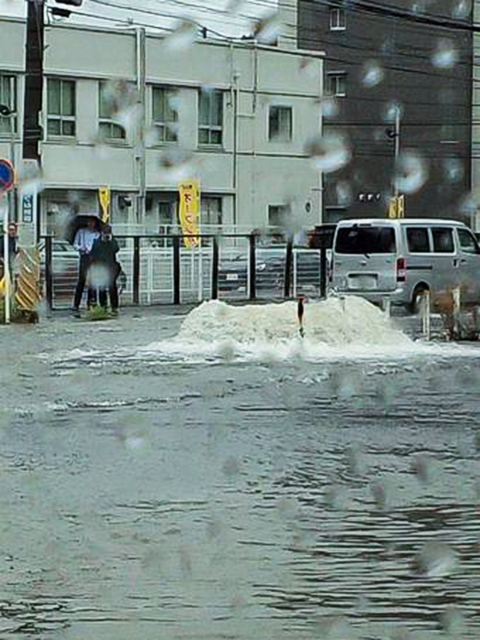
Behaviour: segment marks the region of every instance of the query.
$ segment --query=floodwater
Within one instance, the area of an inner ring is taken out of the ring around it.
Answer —
[[[191,347],[191,357],[176,352],[174,339],[182,318],[165,313],[98,323],[59,319],[33,327],[0,328],[1,367],[0,374],[0,637],[4,640],[27,638],[82,640],[237,639],[274,640],[415,640],[480,637],[480,507],[479,350],[450,345],[401,358],[332,358],[307,363],[300,357],[279,361],[266,354],[258,358],[206,357]]]

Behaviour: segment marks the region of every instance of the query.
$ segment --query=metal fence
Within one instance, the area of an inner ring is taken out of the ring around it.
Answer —
[[[121,246],[118,259],[126,276],[126,285],[119,298],[122,305],[147,305],[192,303],[212,299],[234,300],[279,299],[302,295],[325,296],[328,269],[326,251],[293,246],[294,243],[263,245],[255,234],[237,234],[218,235],[204,234],[200,236],[157,235],[116,236]],[[43,236],[42,241],[43,270],[46,302],[49,309],[61,309],[71,307],[78,273],[78,255],[68,244],[56,241],[53,236]],[[199,247],[185,248],[183,240],[188,237],[199,238]]]

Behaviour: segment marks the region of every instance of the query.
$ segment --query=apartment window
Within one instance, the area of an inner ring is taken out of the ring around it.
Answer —
[[[330,30],[335,31],[342,30],[346,30],[346,19],[345,10],[340,8],[330,8]]]
[[[268,225],[275,227],[284,227],[287,221],[290,213],[290,205],[283,204],[281,205],[269,205],[268,210]]]
[[[126,134],[125,130],[123,127],[112,120],[112,116],[109,110],[107,96],[106,97],[107,83],[101,82],[99,85],[99,132],[101,137],[108,140],[125,140]]]
[[[201,224],[209,226],[218,226],[222,224],[222,197],[203,196],[201,200]]]
[[[164,87],[153,87],[152,100],[153,123],[157,130],[158,134],[158,140],[161,142],[177,142],[177,131],[178,113],[174,106],[174,102],[177,95],[177,92]]]
[[[0,75],[0,104],[7,107],[11,111],[15,113],[16,111],[16,77],[12,75]],[[16,115],[10,115],[4,116],[0,114],[0,134],[11,134],[16,133],[16,128],[17,122]]]
[[[291,141],[292,137],[292,108],[287,106],[271,106],[269,112],[269,141],[286,142]]]
[[[73,137],[76,133],[76,88],[75,81],[59,79],[48,79],[47,84],[47,131],[48,135]]]
[[[201,91],[199,94],[199,145],[221,145],[223,134],[223,91]]]
[[[346,96],[346,72],[331,72],[327,73],[326,84],[326,91],[327,95],[341,97]]]

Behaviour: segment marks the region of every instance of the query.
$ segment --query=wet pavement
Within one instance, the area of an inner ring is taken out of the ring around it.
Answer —
[[[478,353],[475,345],[456,348],[453,344],[406,358],[327,359],[313,363],[297,358],[283,363],[266,357],[253,361],[179,354],[169,349],[183,316],[167,310],[95,323],[58,318],[35,327],[0,327],[1,366],[0,371],[0,639],[10,640],[22,638],[123,640],[140,639],[403,640],[480,637],[480,454]]]

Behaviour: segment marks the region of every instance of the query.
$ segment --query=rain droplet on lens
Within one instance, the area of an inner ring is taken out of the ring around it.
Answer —
[[[335,188],[337,196],[337,201],[340,206],[349,206],[353,201],[353,195],[352,188],[349,182],[345,181],[338,181]]]
[[[227,6],[226,7],[226,11],[230,13],[237,13],[241,10],[243,5],[245,4],[245,0],[228,0]]]
[[[317,619],[316,627],[316,631],[319,637],[323,640],[354,640],[358,638],[358,635],[346,618],[338,616],[325,616]]]
[[[315,59],[310,57],[305,56],[300,59],[299,64],[299,72],[304,75],[308,78],[313,79],[317,78],[319,72],[318,69],[318,65]]]
[[[16,182],[24,195],[34,194],[43,190],[44,186],[44,177],[42,169],[38,162],[34,161],[23,160],[20,164],[16,177]]]
[[[372,60],[365,63],[362,69],[361,76],[361,81],[363,85],[367,88],[372,88],[378,85],[383,81],[384,77],[384,69],[378,61]]]
[[[333,484],[326,488],[324,496],[325,505],[329,508],[338,510],[342,510],[347,509],[348,505],[348,496],[345,488],[339,485]]]
[[[425,454],[419,454],[413,458],[411,466],[412,470],[420,481],[425,484],[428,484],[430,480],[430,457]]]
[[[193,45],[196,40],[198,32],[198,25],[189,19],[183,19],[177,23],[171,34],[165,37],[164,44],[166,50],[172,53],[179,53],[184,51]]]
[[[363,473],[361,458],[361,452],[359,448],[351,446],[347,448],[345,456],[347,469],[350,475],[360,476],[364,474]]]
[[[329,134],[322,135],[316,135],[307,140],[304,146],[304,151],[312,160],[315,167],[324,173],[330,173],[338,170],[346,166],[351,161],[351,150],[344,137],[339,134]]]
[[[388,508],[390,496],[389,495],[389,488],[387,482],[384,480],[379,480],[374,482],[370,486],[372,496],[378,509],[383,511]]]
[[[444,68],[446,69],[454,67],[459,60],[459,55],[458,51],[451,40],[443,38],[439,40],[431,58],[433,65],[439,68]]]
[[[447,181],[453,183],[461,181],[464,175],[464,167],[462,161],[458,158],[449,158],[444,161],[444,170]]]
[[[401,104],[397,102],[391,102],[386,105],[384,113],[384,120],[391,123],[395,122],[397,115],[401,118],[403,114],[403,108]]]
[[[130,82],[123,79],[117,79],[106,82],[102,94],[102,106],[104,114],[109,117],[117,116],[127,110],[135,106],[138,101],[136,87]]]
[[[439,623],[442,630],[447,634],[451,635],[451,636],[460,638],[464,633],[466,624],[465,623],[465,618],[462,612],[458,608],[451,607],[440,615]]]
[[[237,476],[240,472],[240,466],[239,462],[236,457],[231,456],[223,463],[222,470],[225,476],[230,477]]]
[[[457,556],[451,547],[445,543],[437,541],[433,541],[425,544],[414,560],[414,570],[419,574],[431,578],[439,578],[448,576],[455,570],[457,563]]]
[[[110,276],[108,268],[102,264],[93,264],[89,270],[89,277],[90,283],[93,288],[104,288],[109,286]]]
[[[163,180],[167,181],[178,182],[185,179],[191,178],[195,171],[192,153],[179,147],[172,147],[164,150],[160,156],[159,161],[160,174]]]
[[[281,34],[282,22],[281,24],[280,15],[278,12],[274,12],[255,22],[253,28],[253,35],[261,44],[276,44],[278,38]]]
[[[407,151],[400,154],[397,161],[395,169],[395,174],[394,178],[396,187],[400,193],[411,194],[419,191],[424,185],[428,178],[428,168],[426,162],[421,156],[411,151]]]
[[[480,453],[480,432],[476,432],[474,438],[474,442],[476,451],[479,453]]]
[[[328,96],[324,97],[320,100],[320,110],[322,115],[327,118],[331,118],[335,117],[339,114],[340,110],[340,106],[338,101],[333,97]]]
[[[464,19],[469,17],[472,8],[471,4],[471,0],[458,0],[454,5],[452,9],[452,17],[459,19]]]

